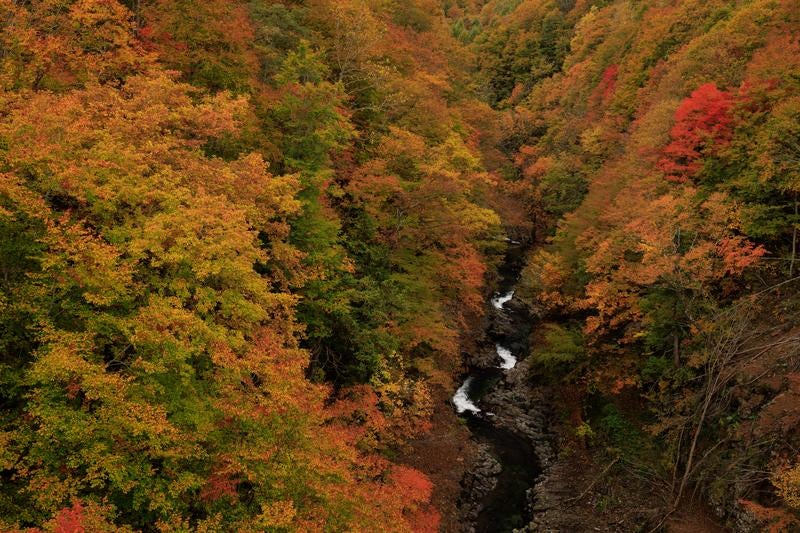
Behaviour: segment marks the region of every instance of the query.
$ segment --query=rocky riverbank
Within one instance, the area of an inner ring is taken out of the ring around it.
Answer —
[[[513,531],[563,531],[561,518],[554,512],[571,493],[560,484],[558,474],[565,473],[564,462],[557,462],[557,423],[551,389],[540,384],[529,357],[531,335],[536,319],[528,308],[512,294],[523,261],[524,249],[512,246],[502,267],[496,294],[492,298],[482,331],[472,339],[473,349],[464,354],[465,372],[461,380],[460,415],[453,409],[454,390],[445,401],[442,395],[447,391],[437,391],[432,433],[410,444],[403,461],[422,470],[435,481],[434,502],[442,513],[441,531],[446,533],[467,532],[472,533]],[[514,359],[513,367],[506,368],[508,361],[498,353],[498,346],[505,348]]]
[[[529,340],[534,320],[527,308],[513,297],[515,284],[523,263],[524,248],[512,246],[500,271],[501,279],[489,313],[484,336],[476,349],[465,357],[468,400],[480,410],[469,409],[461,394],[459,406],[480,449],[462,479],[462,491],[459,503],[460,530],[467,532],[501,532],[523,527],[532,519],[531,491],[543,471],[547,469],[555,456],[553,435],[548,429],[551,425],[552,409],[546,397],[531,379],[530,361],[526,359],[529,353]]]

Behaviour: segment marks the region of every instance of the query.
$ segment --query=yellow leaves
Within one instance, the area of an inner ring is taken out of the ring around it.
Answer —
[[[130,341],[137,352],[145,355],[151,364],[171,366],[181,364],[195,352],[203,350],[206,343],[214,340],[216,336],[208,324],[195,314],[185,308],[180,299],[175,297],[162,297],[151,295],[147,304],[141,307],[130,321]]]
[[[717,236],[722,236],[726,230],[741,230],[741,216],[739,207],[725,192],[715,191],[699,206],[710,223],[711,227],[719,230]]]
[[[256,519],[259,527],[268,528],[290,528],[297,514],[297,511],[292,501],[276,501],[274,502],[262,502],[261,507],[262,512]]]
[[[797,193],[800,189],[800,162],[798,162],[798,143],[800,139],[800,96],[785,97],[776,107],[771,114],[767,127],[761,132],[758,147],[759,165],[761,172],[761,179],[766,182],[771,183],[780,190]]]
[[[66,277],[65,282],[70,285],[75,284],[82,292],[87,303],[99,306],[105,306],[117,303],[128,296],[133,284],[132,278],[133,266],[130,262],[123,259],[119,249],[92,235],[86,230],[75,224],[62,220],[60,224],[51,229],[44,241],[49,247],[51,253],[40,262],[45,272],[53,272]]]
[[[95,473],[87,472],[84,482],[92,484],[101,483],[116,476],[114,472],[121,468],[119,461],[105,445],[93,439],[108,433],[127,439],[143,439],[156,449],[176,437],[177,433],[167,420],[166,412],[163,407],[142,402],[135,397],[136,384],[134,380],[121,374],[107,372],[104,366],[92,361],[94,348],[86,335],[55,332],[46,339],[50,342],[42,348],[27,377],[42,395],[42,389],[49,389],[53,392],[62,391],[67,400],[81,399],[83,411],[87,412],[91,403],[92,417],[83,418],[83,427],[70,426],[69,421],[57,407],[48,404],[44,397],[35,396],[28,412],[37,417],[41,433],[70,441],[87,440],[82,454],[86,461],[93,466]],[[120,486],[130,483],[122,478],[117,478]],[[93,441],[95,449],[90,449]]]
[[[407,377],[404,364],[398,354],[381,361],[381,370],[374,376],[370,385],[379,399],[380,416],[374,415],[373,429],[378,433],[384,443],[400,443],[426,430],[429,426],[429,420],[432,413],[432,402],[428,388],[424,381]]]
[[[221,197],[203,196],[184,198],[185,205],[150,217],[143,224],[141,230],[131,242],[131,250],[137,258],[147,253],[151,258],[151,264],[155,267],[179,268],[185,263],[200,281],[212,277],[238,276],[252,270],[253,263],[266,260],[266,256],[256,245],[257,234],[249,228],[243,210],[229,205]]]
[[[585,153],[597,157],[601,156],[607,151],[606,142],[606,133],[603,127],[598,125],[583,131],[580,136],[580,141],[581,147]]]
[[[329,34],[331,47],[332,64],[346,76],[350,77],[360,75],[366,75],[369,57],[375,54],[380,43],[379,38],[383,30],[383,25],[375,16],[367,3],[347,0],[314,0],[309,7],[311,16],[321,24]]]
[[[430,165],[427,169],[428,172],[434,174],[438,172],[462,174],[472,172],[479,172],[482,167],[479,159],[465,144],[462,138],[452,131],[444,142],[436,146],[432,152],[432,156]]]
[[[776,488],[779,495],[789,507],[796,510],[800,510],[800,463],[794,466],[781,469],[773,475],[772,481]]]
[[[0,126],[0,135],[10,141],[6,159],[12,169],[38,169],[29,185],[37,192],[63,195],[76,205],[75,218],[85,217],[98,234],[82,230],[80,224],[58,224],[47,241],[53,253],[43,260],[50,271],[60,270],[65,281],[81,287],[89,304],[105,307],[140,290],[131,280],[156,270],[157,276],[144,275],[153,288],[179,297],[186,304],[195,299],[201,313],[245,332],[267,318],[262,308],[276,305],[263,278],[252,269],[254,264],[277,260],[289,271],[299,262],[298,252],[282,242],[288,235],[287,218],[297,213],[300,207],[294,197],[299,187],[296,176],[272,177],[260,155],[248,154],[231,163],[205,157],[197,148],[199,139],[234,132],[247,101],[220,94],[193,100],[195,90],[163,74],[132,78],[121,88],[95,86],[64,96],[41,94],[18,104],[7,123]],[[43,212],[40,202],[7,176],[3,180],[3,191],[28,205],[25,210]],[[274,241],[273,258],[267,256],[258,239],[258,232]]]
[[[300,329],[293,316],[297,299],[287,288],[302,281],[301,253],[287,242],[290,219],[300,212],[298,175],[274,177],[258,153],[212,158],[218,137],[239,139],[241,122],[254,115],[247,100],[221,92],[210,96],[176,81],[178,74],[155,71],[132,76],[152,59],[138,47],[160,47],[166,62],[187,67],[185,76],[204,75],[216,52],[239,65],[238,48],[249,35],[244,3],[203,2],[198,17],[184,17],[180,7],[192,2],[150,2],[143,14],[165,12],[155,28],[134,26],[131,15],[120,2],[101,0],[33,0],[20,9],[14,1],[1,0],[0,9],[33,21],[14,35],[23,45],[20,74],[0,57],[0,83],[42,87],[85,86],[66,95],[33,91],[3,102],[0,137],[3,174],[0,178],[0,218],[31,219],[42,239],[33,265],[44,269],[25,281],[41,299],[31,303],[38,329],[31,327],[30,342],[40,347],[26,377],[30,393],[23,408],[40,440],[18,472],[55,509],[77,492],[95,499],[114,492],[124,520],[145,514],[163,530],[280,529],[372,530],[378,525],[407,531],[406,514],[419,512],[431,495],[430,481],[411,469],[394,469],[378,456],[363,457],[351,444],[352,431],[329,422],[328,390],[305,379],[308,353],[297,346]],[[342,84],[364,83],[365,105],[390,106],[391,122],[422,126],[415,132],[394,128],[377,150],[385,160],[362,172],[363,179],[346,192],[360,194],[368,212],[382,216],[379,229],[399,235],[387,270],[398,275],[386,281],[416,298],[404,315],[385,320],[413,343],[456,354],[459,316],[478,307],[485,268],[478,243],[499,226],[498,214],[479,205],[480,195],[496,182],[485,174],[469,133],[453,132],[445,61],[428,71],[401,76],[392,60],[427,63],[426,38],[412,44],[426,56],[394,54],[393,46],[374,50],[384,23],[365,2],[318,0],[303,16],[322,21],[317,30],[336,36],[326,54],[342,85],[325,85],[315,92],[286,88],[299,103],[287,106],[288,127],[303,113],[329,112],[332,126],[315,131],[315,138],[336,147],[352,135],[344,105]],[[397,439],[425,429],[432,404],[426,385],[396,372],[375,385],[383,412],[378,414],[378,396],[365,401],[377,427],[384,412]],[[240,478],[255,496],[255,506],[204,508],[196,494],[212,480],[237,505]],[[384,93],[405,86],[421,104],[402,109]],[[186,33],[197,20],[228,12],[236,13],[194,36]],[[340,268],[360,278],[359,265],[344,261]],[[407,46],[414,33],[395,29]],[[313,116],[295,132],[303,140],[305,125],[315,126]],[[317,107],[302,105],[305,95],[319,100]],[[208,516],[198,523],[181,515]],[[298,144],[298,161],[309,146]],[[0,432],[0,447],[12,440]]]
[[[301,210],[301,204],[295,197],[300,188],[300,181],[298,175],[272,176],[268,171],[268,165],[259,154],[251,153],[228,165],[233,174],[232,179],[226,180],[226,196],[238,204],[247,205],[253,214],[247,216],[254,227],[267,229],[270,234],[280,238],[288,235],[288,226],[282,221],[284,217],[295,215]]]
[[[567,65],[583,57],[593,49],[603,38],[608,31],[612,17],[609,17],[607,11],[601,15],[600,9],[596,6],[592,6],[588,12],[579,20],[575,27],[575,31],[570,43],[571,54]]]
[[[91,342],[88,335],[63,332],[52,332],[44,339],[49,345],[38,358],[31,370],[30,375],[31,380],[45,383],[61,381],[65,382],[75,375],[80,376],[95,371],[90,363],[84,359],[84,355],[91,352]]]
[[[468,203],[461,207],[456,214],[462,228],[472,235],[485,237],[492,233],[497,233],[501,223],[499,215],[493,210],[488,208],[482,207],[472,203]]]

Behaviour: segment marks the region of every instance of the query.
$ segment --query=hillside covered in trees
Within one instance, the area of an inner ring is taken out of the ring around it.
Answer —
[[[508,246],[519,246],[525,258],[512,304],[531,327],[523,362],[499,386],[543,395],[554,458],[532,457],[542,473],[519,516],[529,530],[699,530],[695,517],[736,532],[800,528],[800,235],[800,7],[795,0],[440,0],[0,0],[0,531],[450,531],[473,527],[454,503],[461,476],[472,471],[475,440],[447,402],[471,354],[481,349]],[[550,483],[562,483],[565,498],[546,501]]]
[[[661,505],[663,513],[686,511],[692,501],[705,502],[720,525],[735,531],[788,530],[799,527],[798,438],[800,403],[798,344],[798,201],[800,170],[800,6],[794,1],[676,2],[500,1],[450,7],[455,36],[476,53],[474,69],[484,99],[508,114],[500,145],[515,161],[509,178],[520,183],[537,241],[522,277],[518,296],[528,303],[538,320],[531,340],[536,380],[553,385],[564,425],[562,450],[611,469],[596,468],[600,485],[607,485],[589,505],[609,518],[640,501],[643,508]],[[659,515],[642,514],[646,530],[663,525]],[[642,502],[642,494],[658,495]]]

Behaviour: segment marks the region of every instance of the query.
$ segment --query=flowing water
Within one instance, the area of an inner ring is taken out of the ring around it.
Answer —
[[[498,357],[501,359],[500,368],[505,370],[509,370],[515,367],[517,362],[517,358],[513,355],[510,349],[505,347],[500,344],[496,344],[495,346]]]
[[[458,413],[461,414],[468,412],[477,413],[481,411],[469,398],[469,389],[474,377],[468,376],[460,388],[458,389],[453,397],[453,402]]]
[[[512,299],[516,290],[513,289],[503,294],[496,294],[493,298],[492,296],[491,302],[494,308],[499,310],[503,309],[504,305]]]
[[[520,359],[527,354],[527,341],[530,330],[530,319],[516,306],[508,306],[514,297],[517,280],[523,263],[524,249],[520,244],[509,240],[510,245],[503,265],[500,270],[501,278],[498,291],[491,299],[491,311],[490,322],[501,320],[512,325],[510,334],[500,334],[490,327],[487,334],[494,347],[497,356],[494,368],[470,368],[463,383],[454,394],[452,400],[457,412],[465,418],[475,438],[488,444],[502,468],[494,489],[480,501],[483,508],[474,527],[477,532],[498,533],[509,531],[523,526],[529,518],[526,513],[526,491],[533,485],[540,470],[537,458],[532,445],[526,437],[497,423],[497,413],[488,412],[480,406],[481,398],[496,388],[502,386],[505,375],[514,369]]]

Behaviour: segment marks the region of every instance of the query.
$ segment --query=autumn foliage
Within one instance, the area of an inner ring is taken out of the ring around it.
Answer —
[[[0,529],[53,531],[148,530],[434,531],[439,513],[431,504],[432,484],[423,473],[385,460],[384,451],[429,428],[431,396],[428,380],[446,380],[457,360],[460,330],[481,314],[486,255],[498,240],[500,220],[485,199],[498,178],[484,167],[478,132],[460,112],[476,104],[467,94],[455,98],[449,68],[458,58],[441,14],[428,14],[423,6],[385,6],[323,0],[300,4],[89,0],[0,1],[0,330],[0,477]]]
[[[733,118],[731,114],[734,99],[731,94],[721,91],[713,84],[704,84],[698,88],[680,104],[675,114],[675,123],[670,132],[671,141],[663,150],[663,157],[659,162],[659,167],[667,175],[667,179],[678,182],[686,182],[699,170],[703,156],[712,155],[712,149],[722,147],[731,140]]]
[[[565,410],[584,405],[572,434],[594,435],[596,462],[607,465],[615,455],[666,485],[665,509],[682,509],[688,494],[706,499],[732,527],[738,513],[747,513],[765,528],[788,528],[795,520],[797,430],[789,428],[797,407],[789,407],[797,361],[796,322],[797,305],[798,185],[798,12],[794,3],[760,1],[744,4],[696,1],[662,3],[505,1],[451,5],[454,35],[474,51],[477,82],[495,107],[507,111],[500,143],[513,159],[514,187],[541,246],[531,252],[517,293],[544,322],[534,330],[532,357],[543,379],[582,397],[557,400]],[[757,478],[756,471],[771,473],[769,483]]]
[[[428,430],[433,405],[459,365],[466,333],[481,325],[485,287],[508,236],[535,243],[517,294],[542,321],[531,358],[541,377],[567,384],[572,418],[608,439],[607,446],[652,478],[671,479],[670,496],[703,495],[728,518],[743,510],[776,526],[796,519],[798,492],[794,332],[800,188],[800,18],[792,0],[650,2],[541,0],[359,2],[355,0],[245,1],[0,0],[0,529],[18,531],[433,531],[439,524],[430,478],[389,459],[404,441]],[[635,408],[616,410],[622,396],[636,397]]]

